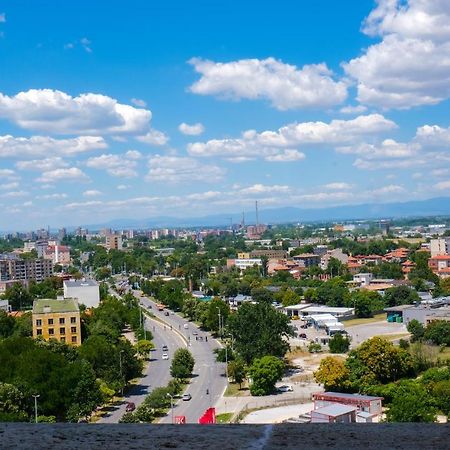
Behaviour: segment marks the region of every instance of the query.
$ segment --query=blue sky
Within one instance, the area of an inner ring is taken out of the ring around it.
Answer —
[[[311,2],[301,1],[132,1],[118,2],[14,0],[0,4],[0,230],[97,223],[114,218],[143,218],[164,215],[183,217],[251,209],[258,199],[262,209],[280,206],[319,207],[370,202],[385,202],[448,196],[450,185],[450,131],[449,124],[450,70],[450,6],[447,0],[363,1],[341,3],[329,0]]]

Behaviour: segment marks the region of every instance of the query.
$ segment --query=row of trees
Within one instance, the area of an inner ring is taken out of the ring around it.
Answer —
[[[26,313],[16,319],[10,316],[0,310],[0,395],[0,420],[28,421],[34,414],[33,408],[32,395],[39,395],[39,412],[41,421],[75,421],[89,414],[98,405],[123,388],[129,380],[140,375],[142,368],[142,362],[138,354],[145,357],[149,349],[142,345],[143,341],[139,341],[136,347],[120,336],[126,324],[130,324],[139,335],[141,331],[137,301],[131,296],[127,296],[122,300],[112,297],[105,298],[101,305],[92,311],[82,313],[82,330],[83,342],[81,346],[75,347],[52,340],[31,339],[31,313]]]

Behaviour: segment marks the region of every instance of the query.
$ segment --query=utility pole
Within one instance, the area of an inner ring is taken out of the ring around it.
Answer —
[[[38,418],[37,403],[37,399],[41,396],[38,394],[34,395],[31,395],[34,397],[35,413],[35,423],[38,423]]]
[[[167,396],[169,396],[171,400],[171,421],[173,425],[174,423],[174,411],[173,400],[173,396],[169,393],[167,393]]]

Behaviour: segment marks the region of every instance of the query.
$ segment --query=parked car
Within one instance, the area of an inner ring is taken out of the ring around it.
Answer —
[[[303,339],[307,339],[307,335],[304,333],[300,333],[299,332],[298,337]]]
[[[186,322],[183,326],[184,329],[188,329],[189,327],[189,326]]]
[[[168,360],[169,358],[168,353],[163,353],[162,356],[162,360]]]
[[[130,412],[134,411],[136,407],[134,402],[128,402],[126,405],[126,412]]]
[[[280,392],[293,392],[293,387],[290,385],[281,385],[283,386],[280,386],[276,389]]]
[[[167,345],[163,345],[162,347],[162,351],[165,352],[169,351],[168,350],[168,346]]]
[[[195,330],[193,330],[192,333],[195,337],[196,336],[198,335],[198,332]]]
[[[182,397],[183,402],[184,401],[188,401],[192,399],[192,398],[191,394],[187,393],[188,394],[184,394]]]
[[[169,316],[169,311],[165,311],[164,315],[167,316]]]

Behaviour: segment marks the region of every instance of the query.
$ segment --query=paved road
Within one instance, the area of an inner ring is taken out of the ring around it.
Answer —
[[[155,302],[145,297],[140,296],[139,291],[134,291],[135,296],[139,298],[141,304],[152,307],[151,311],[157,317],[172,326],[172,331],[176,331],[183,334],[190,344],[189,349],[195,358],[194,375],[186,391],[192,395],[192,400],[188,401],[178,401],[174,409],[174,415],[181,416],[186,416],[186,423],[197,423],[199,418],[208,407],[217,405],[216,404],[222,396],[227,385],[225,373],[225,363],[216,363],[213,349],[220,347],[216,340],[212,338],[210,334],[202,331],[194,324],[171,312],[169,316],[165,316],[164,313],[157,310]],[[171,423],[171,413],[160,421],[162,423]],[[203,341],[196,340],[196,336],[192,332],[197,332],[199,336],[204,337]],[[209,338],[206,343],[205,337]]]
[[[101,418],[97,423],[118,423],[119,419],[124,415],[127,402],[134,402],[137,406],[142,403],[148,393],[150,393],[154,388],[166,386],[170,379],[170,366],[172,357],[176,349],[185,345],[184,341],[177,334],[170,331],[157,321],[146,318],[145,323],[146,329],[152,332],[154,337],[153,341],[155,348],[151,353],[151,359],[146,369],[144,376],[139,380],[139,384],[132,386],[124,397],[124,400],[110,411],[107,415]],[[168,348],[169,360],[162,360],[162,346],[167,344]]]

